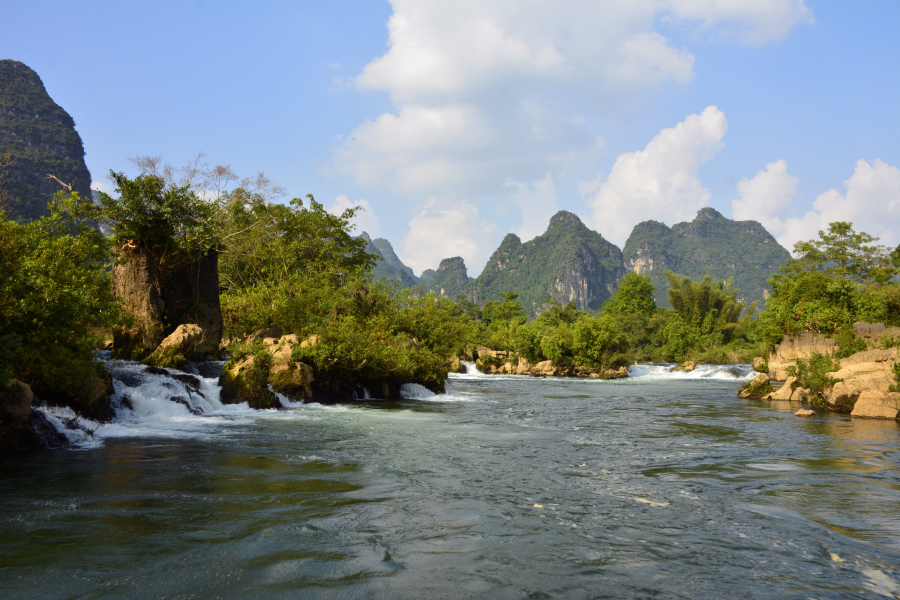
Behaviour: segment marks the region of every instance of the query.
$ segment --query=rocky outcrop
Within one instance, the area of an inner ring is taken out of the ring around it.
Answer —
[[[203,331],[202,337],[193,350],[200,357],[211,359],[217,358],[223,327],[219,295],[218,266],[218,254],[214,252],[185,262],[183,266],[161,272],[152,253],[145,247],[139,246],[122,254],[124,262],[113,267],[114,292],[135,318],[135,327],[118,329],[114,332],[113,349],[115,355],[123,358],[140,359],[151,353],[162,341],[182,324],[195,324]]]
[[[754,357],[752,364],[754,371],[768,374],[768,365],[767,360],[763,357]]]
[[[695,361],[687,361],[682,363],[675,367],[674,371],[688,372],[692,372],[696,369],[696,365]]]
[[[833,340],[812,332],[804,332],[794,336],[785,335],[780,343],[774,348],[770,354],[768,362],[769,375],[773,380],[780,381],[784,380],[787,376],[786,370],[788,366],[795,366],[800,358],[808,360],[815,353],[831,356],[837,349],[837,345]]]
[[[264,337],[254,353],[228,362],[225,366],[219,380],[221,401],[226,404],[233,404],[247,402],[251,408],[281,408],[281,403],[272,391],[279,393],[293,401],[307,401],[313,398],[312,385],[314,378],[312,369],[304,363],[292,360],[293,349],[302,345],[295,334],[278,337]],[[308,339],[303,344],[315,344]]]
[[[175,331],[164,339],[153,353],[145,362],[149,365],[160,367],[169,367],[181,370],[185,363],[196,355],[196,348],[203,340],[203,331],[199,326],[192,324],[182,324]]]
[[[26,384],[11,378],[0,390],[0,451],[4,452],[33,449],[39,447],[39,439],[33,428],[32,421],[32,410],[31,406],[34,398],[31,388]]]
[[[769,394],[773,391],[770,381],[769,376],[763,373],[761,373],[741,387],[738,393],[738,397],[744,399],[760,399]]]
[[[84,147],[72,117],[49,96],[38,74],[26,65],[18,61],[3,59],[0,63],[0,150],[9,150],[17,160],[4,171],[5,191],[11,201],[10,216],[17,221],[31,221],[47,214],[47,205],[55,192],[63,190],[58,184],[45,176],[51,174],[68,184],[84,198],[91,199],[91,177],[84,159]]]
[[[454,257],[442,260],[429,285],[436,295],[453,299],[458,295],[464,293],[466,285],[469,283],[469,279],[463,258],[459,257]]]
[[[900,327],[893,327],[887,328],[884,323],[871,324],[864,322],[857,322],[853,324],[853,329],[856,336],[863,339],[872,344],[877,344],[888,338],[900,338]]]
[[[896,347],[885,350],[871,350],[857,353],[840,361],[841,369],[826,375],[839,381],[828,391],[825,398],[826,406],[831,410],[842,412],[851,412],[851,416],[873,418],[897,418],[900,407],[900,394],[891,391],[891,387],[897,384],[894,373],[894,365],[900,361],[900,352]]]
[[[560,377],[588,377],[598,379],[616,379],[628,377],[627,367],[604,369],[594,369],[582,366],[574,367],[565,367],[553,365],[552,361],[547,360],[532,364],[523,357],[516,357],[505,351],[497,351],[481,346],[477,347],[478,358],[475,363],[478,370],[486,374],[505,374],[528,375],[539,377],[555,376]]]
[[[768,394],[763,398],[767,400],[786,401],[792,400],[792,397],[795,392],[794,388],[796,383],[796,378],[788,377],[779,389]]]

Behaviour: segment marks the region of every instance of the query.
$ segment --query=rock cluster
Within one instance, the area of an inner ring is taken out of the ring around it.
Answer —
[[[536,363],[531,363],[524,358],[511,356],[509,352],[492,350],[482,346],[477,347],[478,357],[476,366],[480,372],[488,374],[506,374],[529,375],[541,377],[552,376],[573,377],[588,377],[598,379],[613,379],[624,378],[628,376],[627,367],[601,370],[582,367],[566,367],[556,366],[549,360]]]
[[[811,332],[804,332],[794,336],[785,335],[781,342],[770,353],[768,364],[769,375],[773,380],[782,381],[787,377],[787,367],[796,365],[798,359],[807,359],[814,354],[832,355],[837,349],[837,345],[834,341],[819,334]]]
[[[738,393],[738,397],[744,399],[759,399],[765,397],[773,391],[770,381],[769,376],[761,372],[760,374],[740,388]]]
[[[313,398],[311,386],[314,378],[312,369],[304,363],[292,360],[294,347],[305,347],[319,343],[316,335],[301,342],[295,334],[281,335],[281,330],[277,328],[257,330],[246,339],[252,343],[261,343],[260,354],[245,356],[237,360],[228,361],[219,380],[221,388],[220,398],[223,403],[230,404],[247,402],[251,408],[275,408],[283,406],[273,392],[280,394],[293,401],[307,401]],[[258,356],[269,356],[260,373],[260,364],[257,364]]]
[[[826,405],[832,410],[851,413],[853,417],[897,419],[900,408],[900,393],[891,390],[897,383],[894,374],[894,365],[900,362],[900,351],[897,347],[884,350],[870,350],[857,353],[841,360],[839,370],[827,375],[839,381],[831,389],[826,397]]]

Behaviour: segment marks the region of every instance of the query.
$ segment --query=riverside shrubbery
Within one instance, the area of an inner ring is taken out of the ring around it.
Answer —
[[[16,378],[30,385],[36,394],[45,401],[68,405],[83,414],[97,418],[107,416],[109,386],[101,366],[94,361],[94,352],[102,346],[104,329],[124,320],[126,316],[111,296],[108,269],[113,259],[110,246],[84,216],[92,211],[91,205],[74,193],[68,196],[58,194],[49,207],[50,215],[26,224],[17,224],[0,212],[0,381]]]

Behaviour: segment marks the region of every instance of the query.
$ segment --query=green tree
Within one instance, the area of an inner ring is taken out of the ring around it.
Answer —
[[[100,346],[102,329],[120,321],[124,316],[110,293],[109,267],[112,261],[109,245],[83,215],[92,213],[94,209],[76,193],[66,196],[59,192],[49,206],[49,215],[22,226],[0,214],[0,381],[15,377],[31,385],[37,395],[48,402],[65,404],[86,415],[101,418],[108,416],[108,394],[101,378],[102,367],[93,361],[92,352]]]
[[[619,283],[616,293],[611,298],[603,307],[603,312],[610,315],[629,315],[640,314],[648,317],[654,313],[656,309],[654,297],[655,288],[651,282],[649,275],[641,275],[634,273],[628,273]]]
[[[850,279],[859,283],[884,283],[899,272],[892,262],[892,257],[887,247],[870,244],[880,239],[863,232],[855,232],[852,222],[831,222],[827,231],[819,231],[819,239],[795,243],[794,252],[797,258],[788,262],[788,269],[801,272],[816,271],[837,277]]]

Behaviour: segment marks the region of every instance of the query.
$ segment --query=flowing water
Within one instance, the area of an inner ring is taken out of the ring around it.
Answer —
[[[856,420],[832,413],[805,420],[793,416],[797,404],[737,400],[737,387],[752,375],[748,367],[700,367],[692,373],[674,373],[669,365],[634,366],[629,379],[613,381],[468,374],[451,376],[447,394],[436,396],[417,386],[404,387],[405,401],[364,400],[349,406],[292,405],[289,410],[257,411],[219,404],[214,370],[191,377],[147,373],[137,364],[115,363],[117,420],[100,427],[59,409],[43,410],[76,446],[0,459],[0,598],[867,598],[900,597],[900,429],[895,422]]]

